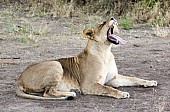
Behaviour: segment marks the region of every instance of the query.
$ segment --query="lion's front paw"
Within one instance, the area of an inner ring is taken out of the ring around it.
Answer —
[[[74,92],[69,92],[72,94],[70,96],[76,97],[76,93]]]
[[[158,82],[157,84],[157,81],[147,81],[147,83],[142,86],[147,87],[157,86]]]
[[[120,98],[118,99],[123,98],[129,98],[130,96],[131,95],[127,92],[122,92],[120,90],[116,98]]]

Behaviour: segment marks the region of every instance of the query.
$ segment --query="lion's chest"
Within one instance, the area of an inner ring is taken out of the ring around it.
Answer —
[[[116,64],[114,58],[112,58],[106,66],[105,71],[106,73],[106,77],[104,83],[106,83],[117,75],[118,75],[118,72]]]

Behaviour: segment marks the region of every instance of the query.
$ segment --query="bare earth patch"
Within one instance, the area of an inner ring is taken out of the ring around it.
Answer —
[[[80,23],[81,19],[77,18],[60,20],[47,18],[28,18],[22,17],[17,20],[10,20],[15,21],[15,25],[16,24],[27,21],[30,24],[36,27],[31,29],[26,29],[23,31],[13,31],[13,26],[6,27],[8,18],[1,12],[0,29],[0,84],[0,111],[5,112],[34,112],[32,111],[41,112],[55,112],[53,111],[63,112],[67,111],[68,112],[114,112],[166,112],[170,111],[170,40],[170,36],[165,38],[159,38],[154,35],[154,30],[150,28],[140,27],[133,29],[129,30],[125,30],[121,29],[121,36],[129,42],[126,45],[113,47],[112,51],[115,57],[119,72],[121,74],[133,76],[150,80],[152,79],[158,81],[159,86],[155,87],[146,88],[138,87],[122,87],[118,89],[125,91],[130,93],[131,97],[127,99],[117,99],[106,97],[86,95],[78,95],[77,98],[71,101],[53,100],[43,100],[45,101],[25,99],[15,96],[15,82],[18,77],[23,70],[30,64],[37,61],[46,60],[63,57],[72,56],[77,54],[81,52],[85,46],[86,40],[81,38],[81,32],[84,28]],[[24,36],[19,33],[25,33],[33,29],[40,28],[40,23],[45,26],[44,30],[37,32],[41,34],[32,34],[29,40],[21,41],[19,36]]]

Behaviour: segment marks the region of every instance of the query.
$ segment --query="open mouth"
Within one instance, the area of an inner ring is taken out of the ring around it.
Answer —
[[[112,27],[108,29],[107,33],[107,37],[108,41],[112,43],[118,45],[116,44],[121,44],[122,45],[126,44],[126,41],[121,38],[113,33],[114,27],[113,29]]]

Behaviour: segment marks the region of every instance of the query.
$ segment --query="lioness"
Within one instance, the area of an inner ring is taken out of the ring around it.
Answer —
[[[75,90],[79,90],[83,94],[87,94],[107,96],[117,98],[129,98],[130,96],[128,92],[120,91],[112,87],[127,86],[142,86],[146,87],[153,86],[157,86],[157,81],[152,81],[140,79],[135,77],[131,77],[125,76],[118,74],[118,72],[114,57],[111,51],[112,44],[125,44],[126,41],[117,36],[118,32],[117,21],[112,17],[100,24],[98,24],[92,29],[86,29],[82,32],[84,37],[88,38],[88,41],[84,51],[75,57],[65,58],[48,61],[45,61],[28,66],[26,70],[20,76],[16,83],[16,94],[22,97],[34,99],[73,99],[76,95]],[[42,96],[37,96],[36,92],[37,93],[42,93]]]

